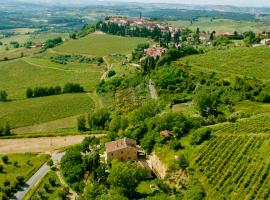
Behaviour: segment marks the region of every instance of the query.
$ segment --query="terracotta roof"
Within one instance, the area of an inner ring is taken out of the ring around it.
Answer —
[[[145,49],[144,52],[147,56],[154,57],[155,59],[162,56],[166,51],[168,49],[164,48],[153,47],[151,48]]]
[[[127,148],[136,148],[136,141],[132,139],[126,138],[126,137],[115,141],[109,142],[105,144],[107,154],[108,152],[112,152],[120,149]]]

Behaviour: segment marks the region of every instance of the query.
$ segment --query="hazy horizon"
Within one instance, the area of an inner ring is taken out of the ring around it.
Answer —
[[[238,1],[232,0],[221,0],[217,2],[218,1],[210,0],[205,0],[201,1],[195,0],[102,0],[100,1],[115,2],[132,2],[153,3],[170,3],[183,4],[204,5],[229,5],[233,6],[250,7],[266,7],[264,6],[270,7],[270,1],[268,0],[256,0],[258,1],[250,0],[236,0]],[[36,3],[34,2],[54,3],[59,3],[64,4],[62,3],[82,4],[87,4],[94,3],[97,1],[89,0],[78,0],[75,2],[72,0],[24,0],[20,0],[23,1]]]

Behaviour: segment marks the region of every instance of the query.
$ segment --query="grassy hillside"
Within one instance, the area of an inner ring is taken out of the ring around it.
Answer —
[[[269,199],[270,195],[270,190],[269,186],[270,182],[270,163],[269,159],[270,143],[270,136],[219,136],[211,140],[203,145],[200,152],[194,162],[194,165],[197,171],[199,179],[206,185],[209,185],[211,189],[208,188],[208,192],[210,196],[214,193],[220,194],[220,196],[215,196],[215,199]]]
[[[39,98],[27,99],[23,100],[0,103],[0,122],[2,123],[9,122],[12,128],[19,127],[27,126],[41,123],[72,116],[84,113],[90,110],[94,105],[94,103],[90,97],[86,94],[65,94],[63,95],[59,95],[47,97]]]
[[[10,99],[24,98],[26,90],[29,86],[32,88],[42,86],[54,86],[58,85],[63,87],[68,82],[81,84],[87,91],[93,91],[101,76],[102,67],[92,64],[84,64],[74,63],[66,65],[62,68],[62,65],[57,65],[52,63],[48,60],[42,59],[38,59],[26,58],[13,61],[0,63],[0,83],[1,89],[6,90],[9,95]]]
[[[209,70],[221,73],[225,76],[231,77],[236,75],[252,77],[256,77],[257,79],[270,80],[270,47],[255,47],[253,48],[237,48],[226,50],[218,50],[210,51],[204,54],[185,57],[180,62],[188,63],[193,66],[194,70],[200,71]]]
[[[92,34],[77,40],[72,40],[67,42],[62,45],[55,48],[54,50],[58,52],[71,53],[81,54],[85,54],[97,56],[103,56],[108,54],[117,53],[123,54],[130,53],[139,43],[143,43],[147,42],[147,38],[133,38],[116,36],[104,34],[99,35],[97,34]]]

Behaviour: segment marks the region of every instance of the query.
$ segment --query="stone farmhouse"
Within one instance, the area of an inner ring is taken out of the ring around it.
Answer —
[[[106,162],[114,159],[117,159],[121,161],[133,161],[137,160],[140,152],[136,142],[135,140],[131,139],[125,137],[125,138],[120,139],[115,141],[109,142],[105,144],[106,151],[105,152],[105,160]]]

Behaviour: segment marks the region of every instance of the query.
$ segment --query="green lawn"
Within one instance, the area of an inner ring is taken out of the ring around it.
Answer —
[[[140,43],[144,43],[148,41],[146,38],[124,37],[109,35],[106,34],[102,35],[92,34],[77,40],[71,40],[59,46],[54,49],[56,52],[73,53],[80,54],[84,54],[96,56],[104,56],[109,54],[116,53],[124,54],[131,53],[134,48]]]
[[[2,123],[9,122],[12,128],[28,126],[42,123],[76,115],[88,112],[94,106],[94,102],[88,95],[83,93],[84,94],[66,94],[46,97],[29,99],[8,102],[0,103],[0,122]]]
[[[215,19],[211,20],[211,18],[199,18],[198,21],[193,21],[193,24],[190,24],[190,21],[173,21],[169,23],[182,27],[187,27],[191,29],[192,30],[196,30],[198,26],[199,27],[201,31],[207,31],[211,32],[214,30],[219,34],[221,34],[225,32],[231,32],[233,33],[235,31],[239,32],[243,32],[251,30],[257,33],[261,33],[261,32],[269,30],[270,26],[270,23],[261,22],[249,21],[238,21],[227,19]]]
[[[50,172],[46,174],[38,185],[36,186],[35,191],[32,192],[31,195],[32,198],[39,197],[40,197],[41,193],[43,195],[41,199],[54,200],[61,200],[61,199],[58,195],[58,191],[63,188],[60,186],[62,186],[60,181],[55,171],[50,171]],[[51,185],[49,179],[54,179],[55,181],[55,185]],[[49,190],[45,192],[44,185],[48,185],[49,186]],[[30,194],[26,196],[28,196],[31,194],[29,193]]]
[[[53,63],[48,60],[40,58],[24,58],[25,60],[21,59],[7,62],[0,63],[0,89],[6,90],[8,94],[10,99],[20,99],[25,98],[25,93],[27,88],[30,87],[31,88],[43,86],[56,86],[58,85],[62,87],[68,82],[81,84],[87,91],[93,91],[96,85],[99,81],[101,76],[102,66],[98,66],[93,64],[82,64],[76,63],[65,65],[64,66]]]
[[[256,77],[257,79],[268,80],[270,79],[270,47],[256,47],[252,48],[235,48],[227,50],[216,50],[210,51],[204,54],[198,55],[189,56],[179,60],[181,62],[186,63],[192,66],[194,71],[213,71],[221,74],[225,77],[234,77],[237,75],[241,76]]]
[[[3,183],[7,180],[10,181],[11,185],[12,185],[18,176],[22,176],[27,180],[48,160],[49,156],[44,154],[34,154],[26,153],[24,154],[9,154],[8,156],[9,160],[9,164],[3,164],[2,159],[0,161],[0,165],[3,165],[4,169],[4,173],[0,173],[0,187],[3,187]],[[18,162],[18,166],[14,166],[14,165],[15,160],[16,161]],[[0,199],[2,194],[0,189]],[[3,155],[0,155],[1,159]]]

